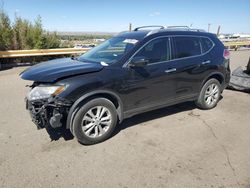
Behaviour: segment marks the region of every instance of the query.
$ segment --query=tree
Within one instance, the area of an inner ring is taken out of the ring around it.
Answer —
[[[32,29],[33,33],[33,40],[35,41],[34,46],[34,48],[39,49],[43,48],[42,39],[44,34],[43,34],[44,32],[42,28],[42,21],[41,16],[38,16]]]
[[[55,33],[51,33],[47,32],[45,36],[44,34],[43,37],[42,48],[46,49],[51,48],[57,48],[59,47],[61,42],[60,41],[56,33],[54,32]]]
[[[60,42],[59,38],[56,33],[52,33],[52,34],[49,33],[44,31],[42,27],[42,21],[40,16],[38,16],[34,23],[35,24],[33,24],[27,20],[23,19],[19,17],[16,17],[15,22],[13,26],[14,34],[14,49],[38,49],[57,48],[60,46]]]
[[[14,39],[13,44],[14,42],[15,46],[14,48],[19,50],[22,49],[30,49],[34,46],[33,42],[34,43],[32,36],[32,34],[30,30],[31,25],[28,20],[23,19],[19,17],[16,17],[15,20],[13,27]]]
[[[0,50],[6,50],[11,49],[12,45],[12,38],[13,34],[11,26],[9,17],[8,16],[4,11],[0,9]]]
[[[50,33],[45,31],[42,26],[42,20],[40,16],[38,16],[34,23],[20,17],[16,16],[13,24],[12,25],[8,16],[4,11],[0,9],[0,50],[4,50],[13,49],[17,50],[30,49],[54,48],[58,48],[60,45],[60,40],[57,34],[55,33]]]

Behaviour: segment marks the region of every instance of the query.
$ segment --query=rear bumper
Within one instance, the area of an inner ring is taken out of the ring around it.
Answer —
[[[63,99],[55,98],[57,99],[50,100],[48,99],[44,100],[30,101],[26,99],[26,108],[29,112],[32,120],[39,130],[40,129],[50,126],[54,128],[60,127],[64,125],[65,123],[64,119],[65,120],[67,116],[69,109],[72,104],[72,102]]]

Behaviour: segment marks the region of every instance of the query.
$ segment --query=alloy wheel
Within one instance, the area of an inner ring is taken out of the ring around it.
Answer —
[[[218,85],[213,83],[214,84],[209,85],[206,90],[205,93],[205,100],[206,104],[210,106],[214,105],[217,101],[219,97],[219,89]]]
[[[111,113],[109,109],[103,106],[95,106],[87,111],[84,116],[82,122],[82,129],[85,135],[92,138],[96,138],[101,136],[105,134],[108,130],[109,129],[112,122],[112,118]]]

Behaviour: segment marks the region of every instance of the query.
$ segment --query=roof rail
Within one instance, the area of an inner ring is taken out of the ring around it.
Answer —
[[[207,32],[203,29],[199,29],[191,28],[190,31],[205,32]]]
[[[157,27],[161,28],[159,29],[164,29],[165,27],[164,26],[156,25],[151,25],[149,26],[143,26],[135,28],[134,31],[137,31],[144,28]]]
[[[167,29],[190,29],[190,27],[186,26],[167,26]]]
[[[169,30],[173,29],[174,31],[176,29],[188,31],[194,31],[201,32],[205,32],[205,30],[203,29],[199,29],[191,28],[187,26],[168,26],[167,29],[171,29]]]

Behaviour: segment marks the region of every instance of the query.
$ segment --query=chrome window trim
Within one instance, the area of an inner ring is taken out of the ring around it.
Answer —
[[[168,44],[170,49],[169,50],[170,54],[169,55],[169,60],[168,60],[169,62],[172,58],[172,50],[171,45],[172,41],[171,37],[168,37]]]
[[[165,36],[161,36],[153,38],[147,42],[136,51],[123,65],[122,68],[126,68],[127,66],[135,55],[144,47],[149,43],[154,40],[156,39],[163,38],[168,38],[170,39],[174,37],[191,37],[206,38],[211,41],[213,45],[212,46],[209,50],[204,53],[203,54],[202,45],[201,48],[201,54],[197,55],[195,55],[187,57],[172,59],[165,61],[157,62],[150,64],[146,65],[149,66],[157,64],[170,62],[179,60],[188,59],[196,57],[199,57],[207,54],[214,48],[215,44],[209,37],[205,36],[189,35],[167,35]],[[170,41],[172,40],[169,40],[170,50],[170,55],[171,59],[172,53],[171,49],[172,45]],[[201,39],[200,41],[200,46],[201,44]]]

